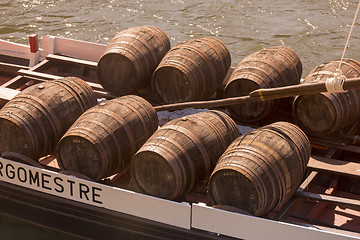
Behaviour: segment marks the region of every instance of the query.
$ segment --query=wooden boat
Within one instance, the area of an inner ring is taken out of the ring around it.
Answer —
[[[360,152],[358,132],[360,124],[356,122],[344,135],[325,138],[310,138],[313,152],[307,167],[307,176],[293,196],[282,208],[263,217],[254,217],[225,206],[211,206],[204,191],[188,195],[183,199],[174,201],[158,198],[135,192],[121,174],[97,183],[60,172],[56,160],[50,157],[39,159],[39,164],[30,165],[0,157],[0,213],[26,221],[38,226],[59,231],[83,239],[111,239],[115,238],[132,239],[248,239],[360,239],[360,191],[358,184],[360,173],[360,165],[357,161],[357,157]],[[29,85],[68,76],[76,76],[85,80],[101,98],[112,98],[97,81],[96,69],[98,60],[107,46],[98,44],[45,35],[42,39],[42,48],[38,47],[37,35],[31,35],[29,46],[0,40],[0,97],[2,106]],[[250,127],[257,127],[279,120],[293,121],[287,109],[283,109],[276,117],[264,120]],[[145,90],[138,93],[151,101],[151,96]]]

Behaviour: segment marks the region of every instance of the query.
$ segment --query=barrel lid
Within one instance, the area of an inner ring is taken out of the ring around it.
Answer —
[[[8,152],[12,152],[19,153],[31,158],[35,158],[40,156],[35,156],[38,147],[38,143],[34,139],[34,134],[37,134],[31,126],[26,125],[26,122],[23,122],[22,119],[14,119],[15,115],[8,118],[4,115],[0,117],[0,133],[1,131],[0,138],[0,153]],[[20,122],[16,121],[19,120]]]
[[[136,59],[130,59],[123,53],[119,49],[115,49],[114,52],[108,52],[102,56],[98,63],[97,70],[97,74],[99,82],[104,88],[112,94],[116,96],[126,95],[135,91],[141,84],[142,79],[139,79],[139,64]],[[116,53],[115,50],[119,50]],[[137,63],[137,68],[135,63]]]
[[[170,199],[177,195],[177,191],[179,191],[177,184],[179,177],[177,177],[172,167],[168,161],[161,155],[155,151],[148,151],[144,150],[137,153],[134,157],[132,161],[132,177],[139,190],[147,194],[163,198]]]
[[[301,129],[306,133],[310,135],[317,136],[326,135],[336,130],[336,124],[339,124],[339,118],[342,113],[337,111],[341,111],[341,107],[339,106],[336,107],[337,101],[331,101],[331,96],[320,93],[321,94],[315,94],[309,95],[299,96],[294,100],[293,107],[293,115],[295,120]]]
[[[83,174],[91,178],[91,179],[100,180],[99,177],[101,177],[104,163],[101,161],[104,161],[96,145],[89,140],[80,136],[76,136],[70,135],[71,136],[66,136],[61,139],[57,146],[57,153],[56,155],[61,169],[65,170],[69,170]]]
[[[179,64],[175,64],[174,61],[168,64],[162,63],[155,71],[152,76],[151,82],[153,91],[161,102],[167,104],[195,100],[200,97],[198,91],[200,91],[196,79],[191,72],[189,74],[188,70],[184,69],[185,67]]]
[[[208,190],[208,195],[211,202],[215,205],[226,205],[234,207],[242,210],[247,212],[251,214],[256,214],[259,208],[259,198],[257,190],[257,186],[247,177],[245,175],[234,169],[228,168],[222,168],[215,172],[214,172],[209,181]]]
[[[265,101],[245,103],[232,105],[227,106],[227,109],[233,118],[237,119],[242,122],[253,122],[261,119],[265,117],[269,112],[269,110],[274,100],[268,100],[270,101]],[[257,89],[262,88],[259,84],[255,82],[250,79],[238,79],[228,83],[226,87],[224,93],[227,98],[233,97],[246,96],[251,92]]]

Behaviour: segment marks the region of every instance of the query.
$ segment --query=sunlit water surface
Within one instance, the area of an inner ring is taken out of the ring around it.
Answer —
[[[231,52],[233,67],[245,56],[261,49],[277,45],[283,45],[292,48],[302,60],[304,69],[303,77],[313,68],[324,62],[340,58],[358,4],[356,1],[326,0],[311,1],[307,0],[290,1],[280,0],[269,1],[263,0],[237,1],[231,0],[194,0],[190,1],[182,0],[124,1],[109,0],[105,1],[63,0],[0,0],[0,38],[21,43],[27,43],[27,34],[36,33],[40,36],[47,34],[106,44],[118,32],[129,27],[141,25],[153,25],[161,28],[170,37],[172,46],[187,40],[202,37],[215,37],[223,41]],[[346,56],[360,61],[360,24],[357,20]]]
[[[27,35],[34,33],[42,36],[46,34],[106,44],[117,32],[130,27],[141,25],[153,25],[161,28],[170,37],[172,46],[187,40],[203,37],[214,37],[223,41],[229,49],[232,57],[232,66],[236,65],[242,58],[258,50],[277,45],[283,45],[292,48],[299,56],[303,64],[303,77],[313,68],[325,62],[340,58],[343,50],[358,3],[354,1],[328,0],[319,0],[315,1],[305,0],[290,1],[286,0],[252,0],[248,1],[220,0],[163,0],[141,1],[109,0],[105,1],[65,0],[0,0],[0,39],[27,44]],[[358,19],[345,57],[360,60],[360,24]],[[3,233],[11,239],[14,232],[3,229]]]

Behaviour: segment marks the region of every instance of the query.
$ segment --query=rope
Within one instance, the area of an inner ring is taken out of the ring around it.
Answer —
[[[327,78],[326,82],[325,80],[325,85],[327,92],[331,93],[340,92],[346,92],[346,90],[344,90],[343,86],[346,79],[346,77],[340,73],[336,72],[334,77],[330,78]]]
[[[358,6],[352,23],[343,52],[337,69],[335,70],[334,77],[330,78],[327,78],[325,85],[327,92],[333,93],[338,92],[345,92],[344,88],[343,87],[344,83],[346,80],[346,78],[342,73],[341,69],[340,69],[343,62],[344,56],[346,52],[349,42],[352,33],[358,14],[360,7],[360,0],[359,1]]]
[[[356,13],[355,14],[352,25],[350,29],[350,31],[345,45],[340,61],[338,68],[339,70],[343,61],[344,56],[349,42],[352,31],[356,21],[357,17],[360,7],[360,0],[359,2]]]

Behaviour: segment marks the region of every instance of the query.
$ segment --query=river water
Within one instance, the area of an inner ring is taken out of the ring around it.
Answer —
[[[343,50],[358,3],[354,0],[298,0],[294,1],[284,0],[248,0],[244,1],[230,0],[154,0],[150,1],[114,0],[0,0],[0,39],[26,44],[28,35],[36,32],[40,37],[46,34],[106,44],[117,32],[130,27],[142,25],[153,25],[159,27],[170,37],[172,46],[187,40],[203,37],[214,37],[223,41],[229,49],[232,57],[232,66],[236,65],[242,58],[260,49],[278,45],[283,45],[292,48],[299,56],[303,64],[303,77],[313,68],[325,62],[340,58]],[[357,19],[347,52],[346,57],[360,60],[360,25]],[[8,228],[0,230],[7,239],[17,239],[16,231]],[[5,220],[12,226],[19,228],[19,223],[13,223],[13,220]]]
[[[106,44],[118,32],[129,27],[141,25],[153,25],[159,27],[170,37],[172,46],[187,40],[202,37],[214,37],[223,41],[229,49],[232,57],[232,66],[236,65],[242,58],[260,49],[278,45],[283,45],[292,48],[299,56],[303,64],[303,77],[313,68],[325,62],[340,58],[355,14],[358,3],[354,0],[299,0],[295,1],[281,0],[249,0],[245,1],[227,0],[162,0],[144,1],[108,0],[96,1],[74,0],[0,0],[0,38],[21,43],[27,43],[27,34],[36,33],[40,36],[47,34]],[[360,60],[360,24],[357,20],[345,57]]]

